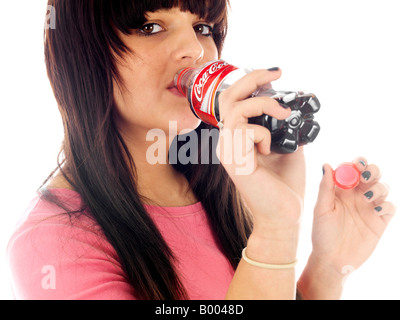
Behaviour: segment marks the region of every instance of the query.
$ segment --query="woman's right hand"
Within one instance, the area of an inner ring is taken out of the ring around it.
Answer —
[[[242,197],[252,213],[254,222],[253,239],[296,237],[303,205],[305,186],[305,162],[302,147],[295,153],[282,155],[271,153],[270,149],[271,141],[271,133],[264,127],[248,123],[248,119],[264,114],[282,120],[290,116],[292,110],[283,108],[277,101],[268,97],[249,97],[259,87],[268,85],[281,77],[281,71],[256,70],[237,81],[236,83],[220,94],[219,99],[220,113],[224,126],[220,133],[218,148],[219,159],[234,182]]]

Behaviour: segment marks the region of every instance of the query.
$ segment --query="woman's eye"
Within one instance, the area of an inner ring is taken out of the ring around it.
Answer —
[[[196,25],[194,28],[196,32],[204,36],[211,36],[213,33],[213,28],[211,26],[204,24],[198,24],[200,25]]]
[[[142,26],[139,30],[141,34],[146,35],[153,35],[158,33],[162,31],[163,31],[163,29],[159,24],[155,23],[150,23]]]

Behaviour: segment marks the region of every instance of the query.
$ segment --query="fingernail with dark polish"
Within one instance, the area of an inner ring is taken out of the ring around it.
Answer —
[[[279,69],[279,67],[275,67],[267,69],[268,71],[273,72],[280,70]]]
[[[380,206],[379,206],[375,208],[375,211],[379,213],[384,209]]]
[[[372,197],[374,196],[374,193],[371,191],[368,192],[363,195],[369,200],[373,198]]]
[[[364,167],[366,167],[366,163],[362,160],[360,160],[359,163]]]
[[[370,171],[366,171],[362,173],[362,177],[363,177],[365,181],[369,181],[369,180],[371,177],[371,173]]]
[[[322,167],[323,177],[325,174],[325,170],[324,166]]]

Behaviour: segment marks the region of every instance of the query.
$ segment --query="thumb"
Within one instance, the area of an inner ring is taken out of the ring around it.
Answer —
[[[323,164],[323,176],[322,180],[320,184],[319,193],[317,201],[315,208],[315,214],[320,213],[320,214],[334,210],[335,202],[335,192],[336,188],[335,183],[333,177],[334,171],[329,164]]]

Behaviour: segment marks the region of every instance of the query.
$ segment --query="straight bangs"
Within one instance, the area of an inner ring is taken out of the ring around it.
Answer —
[[[164,9],[180,8],[181,11],[187,11],[199,16],[199,18],[214,24],[213,37],[220,57],[227,31],[228,13],[229,0],[134,0],[130,1],[124,0],[103,1],[107,8],[103,7],[103,13],[107,14],[108,21],[113,27],[108,29],[108,33],[114,28],[114,32],[119,31],[127,35],[131,34],[132,30],[137,29],[143,26],[147,20],[146,15],[149,12],[153,12]],[[130,51],[116,34],[108,34],[108,44],[121,58],[124,53]]]
[[[129,34],[131,29],[136,29],[142,26],[146,21],[146,12],[153,12],[164,9],[178,8],[182,11],[188,11],[211,23],[220,24],[226,20],[227,10],[227,0],[139,0],[125,1],[127,0],[117,1],[108,1],[111,7],[109,12],[112,12],[112,22],[122,33]]]

